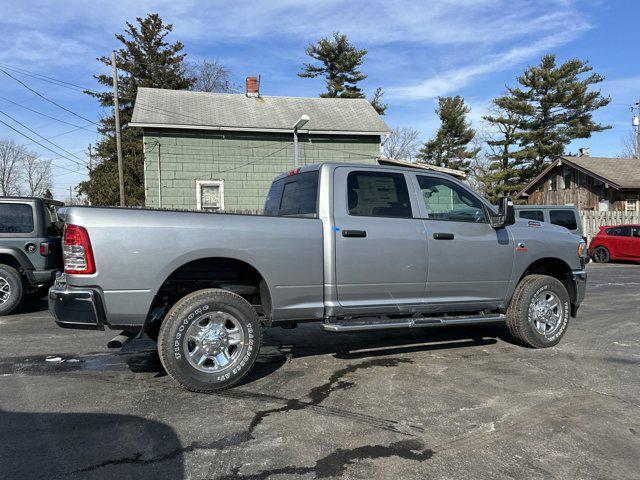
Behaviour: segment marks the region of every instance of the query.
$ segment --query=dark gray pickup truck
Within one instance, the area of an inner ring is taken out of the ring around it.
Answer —
[[[557,345],[565,331],[570,317],[575,315],[585,293],[585,243],[562,227],[530,220],[515,220],[512,203],[505,197],[497,209],[463,184],[445,175],[401,168],[346,164],[324,164],[303,167],[275,178],[266,201],[264,215],[247,215],[107,208],[69,207],[65,214],[64,253],[65,273],[49,291],[49,305],[58,325],[65,327],[123,330],[114,345],[143,332],[157,340],[160,357],[168,373],[183,386],[194,391],[213,391],[236,384],[250,369],[258,355],[263,327],[279,326],[292,327],[299,322],[318,321],[327,332],[344,332],[432,326],[505,323],[517,342],[536,348]]]

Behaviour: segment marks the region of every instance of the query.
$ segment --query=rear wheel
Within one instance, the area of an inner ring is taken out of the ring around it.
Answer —
[[[529,275],[521,280],[517,287],[507,312],[507,326],[511,334],[519,343],[532,348],[543,348],[557,345],[565,332],[568,324],[570,312],[570,297],[565,287],[558,279],[545,275]]]
[[[0,265],[0,316],[9,314],[19,307],[23,299],[23,288],[22,279],[19,272],[15,269],[7,265]]]
[[[610,260],[610,254],[609,250],[605,247],[601,246],[598,246],[594,251],[593,256],[593,260],[597,263],[608,263]]]
[[[250,370],[258,355],[261,342],[261,326],[256,312],[248,302],[238,295],[228,291],[217,289],[206,289],[189,294],[175,304],[168,313],[161,326],[158,339],[158,351],[163,365],[170,376],[185,388],[197,392],[211,392],[230,387],[242,379]]]

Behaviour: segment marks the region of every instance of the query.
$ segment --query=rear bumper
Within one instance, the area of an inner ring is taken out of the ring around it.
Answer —
[[[61,267],[56,269],[44,270],[27,270],[26,273],[27,278],[31,284],[40,285],[38,284],[50,285],[54,283],[56,276],[56,274],[62,271]]]
[[[49,303],[49,310],[54,317],[56,322],[59,326],[64,328],[85,329],[96,329],[100,330],[104,329],[104,311],[99,293],[93,289],[87,288],[73,288],[61,283],[56,283],[49,291],[48,301]]]

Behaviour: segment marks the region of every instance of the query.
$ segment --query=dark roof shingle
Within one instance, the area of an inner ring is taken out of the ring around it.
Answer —
[[[640,160],[636,158],[614,158],[581,156],[577,157],[569,156],[562,156],[562,160],[581,169],[596,175],[620,188],[640,188]]]

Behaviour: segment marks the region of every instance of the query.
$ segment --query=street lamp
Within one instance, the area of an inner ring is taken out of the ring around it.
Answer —
[[[307,115],[302,115],[293,127],[294,143],[294,168],[298,168],[298,133],[297,135],[298,130],[304,126],[311,118]]]

